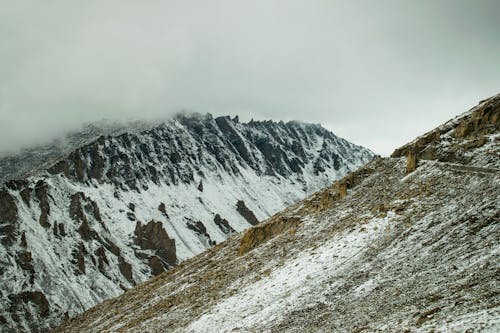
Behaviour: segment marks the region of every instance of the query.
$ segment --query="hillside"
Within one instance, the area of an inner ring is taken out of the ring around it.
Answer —
[[[117,126],[91,126],[81,133],[74,133],[65,141],[37,149],[32,149],[0,161],[4,182],[0,190],[0,330],[43,332],[59,324],[64,318],[73,317],[89,308],[161,273],[261,221],[355,169],[372,158],[372,152],[337,137],[320,126],[295,122],[254,121],[242,124],[237,118],[181,114],[169,121],[155,125],[142,123]]]
[[[500,240],[500,169],[500,94],[480,103],[477,107],[396,151],[391,158],[377,158],[341,180],[282,211],[264,222],[182,263],[175,268],[129,290],[122,296],[109,300],[66,322],[53,332],[91,332],[104,331],[139,332],[498,332],[500,328],[500,301],[498,283]]]

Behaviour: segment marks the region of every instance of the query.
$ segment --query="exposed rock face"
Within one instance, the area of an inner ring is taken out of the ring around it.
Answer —
[[[164,203],[160,203],[160,204],[158,208],[158,209],[165,217],[169,218],[169,217],[166,211],[166,207]]]
[[[154,276],[156,276],[164,272],[165,272],[165,268],[161,260],[156,256],[150,256],[148,260],[148,264],[151,269],[153,277]]]
[[[134,283],[132,269],[132,265],[128,263],[121,257],[120,256],[119,267],[120,271],[123,275],[129,282]]]
[[[47,330],[65,318],[72,317],[106,299],[114,296],[225,240],[236,232],[241,232],[261,220],[339,178],[372,158],[371,152],[337,137],[320,126],[293,122],[259,122],[241,123],[237,118],[222,117],[214,119],[211,115],[180,115],[165,123],[149,124],[139,123],[109,126],[91,125],[59,143],[25,151],[17,155],[0,158],[0,259],[0,275],[9,279],[0,279],[0,331]],[[44,294],[51,309],[47,317],[42,317],[34,305],[16,313],[8,295],[34,291],[35,286]],[[141,225],[138,229],[144,249],[135,242],[137,222]],[[245,203],[242,207],[243,216],[234,208],[238,199]],[[155,221],[149,227],[147,221]]]
[[[255,225],[259,223],[258,219],[256,218],[254,213],[245,205],[244,201],[240,200],[237,201],[236,209],[240,215],[244,217],[247,222],[252,225]]]
[[[158,257],[171,265],[175,264],[177,260],[176,254],[175,243],[175,239],[170,239],[161,222],[151,221],[145,225],[142,225],[141,222],[137,222],[134,234],[135,236],[134,243],[144,250],[154,250]]]
[[[37,198],[39,202],[39,206],[41,213],[39,218],[39,222],[43,227],[47,228],[51,226],[48,222],[48,216],[50,213],[50,206],[48,202],[47,189],[47,185],[44,181],[40,180],[42,181],[38,181],[35,187],[35,193]]]
[[[209,235],[205,226],[201,221],[197,221],[189,220],[185,223],[189,229],[193,231],[199,236],[199,240],[204,243],[208,246],[212,246],[216,244],[216,242],[211,239],[210,235]]]
[[[432,139],[428,145],[434,152],[420,145],[416,152],[419,167],[406,174],[407,152],[415,147],[414,142],[406,146],[408,150],[395,158],[378,158],[326,188],[293,205],[251,229],[220,244],[115,299],[107,301],[57,328],[55,332],[125,330],[133,332],[169,330],[183,332],[303,332],[460,332],[473,331],[496,332],[500,331],[497,279],[500,264],[496,255],[500,250],[498,221],[500,217],[500,193],[498,160],[500,155],[499,132],[485,135],[485,142],[464,148],[467,142],[477,142],[475,137],[462,138],[470,129],[478,135],[484,135],[478,122],[465,126],[458,138],[452,135],[459,124],[470,121],[459,118],[445,125],[448,129]],[[484,108],[490,101],[485,101],[479,107]],[[427,160],[433,154],[435,160]]]
[[[8,245],[12,244],[15,238],[15,234],[17,229],[18,209],[14,199],[7,191],[0,190],[0,235],[2,244]]]
[[[14,294],[9,296],[12,303],[11,307],[14,307],[17,311],[15,312],[20,312],[27,307],[30,306],[30,303],[36,306],[41,317],[43,318],[47,317],[50,313],[50,307],[48,302],[45,296],[42,292],[38,291],[26,291],[28,292],[23,292],[19,294]]]
[[[241,240],[240,246],[238,252],[239,255],[243,255],[250,250],[272,238],[286,231],[290,230],[294,230],[300,223],[300,219],[294,218],[287,218],[279,215],[271,218],[268,222],[263,224],[253,227],[246,231]]]
[[[226,234],[231,235],[237,232],[232,228],[227,220],[222,218],[221,217],[218,213],[214,217],[214,221],[215,223],[221,230],[223,232]]]
[[[406,173],[408,174],[412,172],[416,169],[418,161],[417,160],[417,156],[414,152],[410,150],[408,153],[407,160],[406,169]]]

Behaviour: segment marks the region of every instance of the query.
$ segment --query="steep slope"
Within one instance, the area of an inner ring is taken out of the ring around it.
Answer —
[[[85,332],[108,331],[133,332],[437,332],[499,332],[500,316],[498,280],[500,243],[500,170],[496,168],[500,154],[499,133],[500,100],[497,96],[486,101],[448,126],[441,139],[422,144],[408,153],[409,157],[378,158],[351,174],[250,229],[181,264],[175,268],[126,292],[123,296],[105,302],[60,326],[55,332]],[[465,139],[454,135],[468,119],[478,119],[475,134]],[[433,147],[439,147],[439,153],[449,156],[446,161],[420,159],[420,152]],[[461,156],[463,140],[473,141],[485,137],[484,145],[468,147],[465,161]],[[480,118],[485,110],[492,110],[492,117]],[[400,155],[404,148],[396,151],[395,155]]]
[[[179,115],[171,121],[153,126],[140,124],[131,128],[110,127],[110,135],[94,136],[107,131],[105,127],[94,128],[87,133],[75,134],[69,144],[50,147],[32,159],[10,158],[21,163],[19,172],[9,167],[4,179],[8,179],[0,190],[0,294],[0,324],[2,330],[29,331],[45,331],[67,317],[71,317],[152,277],[262,220],[372,159],[371,152],[337,137],[320,126],[293,122],[260,122],[240,123],[237,118],[221,117],[215,119],[210,115]],[[86,143],[66,153],[69,146]],[[20,173],[29,175],[19,179],[11,179]]]

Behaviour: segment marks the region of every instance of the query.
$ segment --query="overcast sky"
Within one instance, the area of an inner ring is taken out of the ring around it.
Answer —
[[[130,1],[122,0],[48,1],[0,0],[0,153],[44,141],[79,127],[82,123],[101,119],[164,118],[180,110],[190,110],[217,115],[239,115],[242,120],[256,119],[297,120],[320,123],[342,137],[370,148],[377,153],[387,156],[395,148],[473,106],[480,100],[500,92],[500,1],[496,0],[397,0],[373,1],[295,0]]]

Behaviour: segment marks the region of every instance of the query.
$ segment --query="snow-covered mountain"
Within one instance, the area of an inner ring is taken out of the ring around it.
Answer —
[[[241,234],[181,264],[176,268],[130,290],[120,297],[105,302],[62,325],[55,332],[361,332],[500,332],[500,318],[498,273],[500,269],[500,95],[496,95],[463,115],[395,151],[392,158],[378,158],[340,180]]]
[[[372,152],[337,137],[320,126],[294,122],[253,121],[243,124],[236,118],[224,117],[214,118],[208,115],[180,115],[162,124],[113,127],[90,127],[87,132],[74,134],[69,141],[0,160],[3,185],[0,191],[0,294],[0,327],[2,331],[45,331],[61,322],[66,317],[71,317],[160,273],[252,226],[371,160]]]

